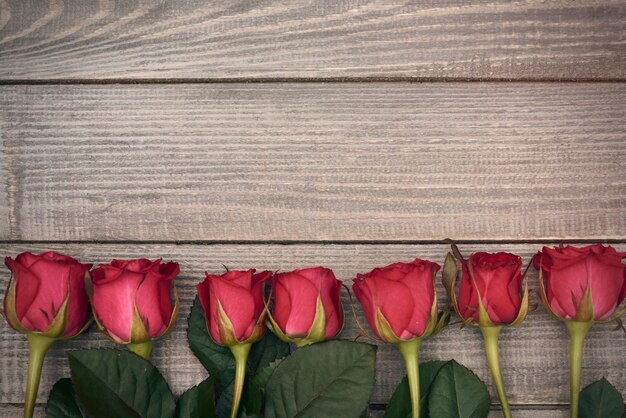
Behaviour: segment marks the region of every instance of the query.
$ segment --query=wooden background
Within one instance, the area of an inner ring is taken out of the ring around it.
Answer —
[[[543,244],[609,242],[626,251],[626,3],[622,1],[419,1],[133,0],[0,0],[0,254],[13,256],[22,251],[57,250],[91,262],[144,256],[178,260],[181,264],[180,289],[183,313],[174,331],[156,345],[153,359],[178,394],[206,375],[185,344],[186,315],[204,271],[219,272],[223,263],[232,268],[288,269],[325,264],[345,281],[374,267],[421,257],[442,263],[448,247],[441,240],[453,237],[464,252],[505,250],[518,253],[527,261]],[[521,327],[502,333],[504,377],[516,418],[565,418],[568,399],[568,343],[564,327],[538,308]],[[605,376],[626,396],[626,337],[609,326],[596,326],[586,345],[583,385]],[[3,323],[0,328],[0,417],[19,417],[25,380],[26,340]],[[479,331],[452,327],[423,345],[423,360],[456,358],[490,383]],[[43,417],[47,394],[54,381],[68,374],[65,350],[110,345],[94,330],[69,343],[58,343],[47,356],[37,412]],[[373,417],[379,417],[403,371],[401,357],[391,345],[379,347],[377,381],[371,400]],[[348,315],[343,336],[351,339],[358,332]],[[0,284],[6,288],[10,272],[1,268]],[[502,416],[495,405],[490,418]],[[533,289],[538,276],[530,274]]]

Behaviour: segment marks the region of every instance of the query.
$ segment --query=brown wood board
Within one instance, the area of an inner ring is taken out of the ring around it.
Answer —
[[[626,235],[626,83],[292,83],[230,84],[172,85],[88,85],[0,86],[1,159],[6,170],[12,228],[11,239],[34,240],[281,241],[285,240],[430,241],[448,237],[461,240],[623,239]]]
[[[107,0],[50,0],[46,2],[31,0],[1,0],[0,5],[0,80],[101,80],[110,79],[141,80],[201,79],[208,80],[233,79],[405,78],[412,79],[546,80],[617,80],[626,77],[624,23],[626,8],[624,1],[511,1],[497,0],[464,1],[448,0],[435,2],[333,1],[203,1],[145,0],[130,2]]]

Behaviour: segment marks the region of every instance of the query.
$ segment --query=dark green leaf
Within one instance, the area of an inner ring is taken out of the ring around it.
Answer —
[[[620,416],[620,414],[626,414],[624,411],[624,401],[619,393],[606,379],[602,378],[583,389],[580,396],[579,410],[580,418],[611,418]]]
[[[215,377],[209,377],[199,384],[189,389],[183,393],[177,402],[175,418],[212,418],[216,417],[215,402]]]
[[[289,355],[290,349],[290,345],[280,340],[271,332],[266,332],[264,338],[260,341],[254,344],[251,350],[247,364],[247,374],[255,375],[259,372],[278,359],[281,359]]]
[[[155,367],[147,361],[132,353],[124,351],[108,349],[109,350],[87,350],[73,351],[68,354],[73,385],[81,401],[89,415],[95,418],[109,418],[113,416],[120,418],[147,418],[158,417],[162,418],[173,417],[175,410],[175,403],[174,398],[166,382]]]
[[[70,378],[63,378],[56,382],[52,388],[49,397],[46,410],[46,416],[49,418],[87,418],[87,415],[83,412],[83,408],[75,392]]]
[[[252,377],[246,381],[246,387],[244,390],[244,398],[243,400],[247,413],[251,413],[260,414],[262,411],[266,384],[269,379],[278,365],[283,360],[278,360],[271,363]]]
[[[310,417],[340,417],[344,418],[359,417],[367,405],[373,385],[376,347],[368,344],[337,340],[324,342],[301,348],[280,363],[269,379],[266,388],[265,418]]]
[[[222,391],[231,384],[234,378],[235,362],[230,350],[215,343],[208,332],[206,325],[204,312],[198,297],[196,297],[189,317],[187,334],[190,347],[192,351],[211,375],[217,376],[217,389]],[[253,375],[277,359],[282,358],[289,354],[289,345],[276,338],[271,332],[267,332],[262,340],[253,345],[248,358],[247,375]]]
[[[486,418],[489,412],[490,401],[487,387],[473,372],[453,360],[442,366],[430,388],[427,404],[429,416],[436,417],[459,418]]]
[[[209,334],[206,325],[204,311],[198,297],[196,296],[188,321],[188,328],[187,333],[189,345],[195,356],[199,359],[210,375],[217,378],[216,385],[219,391],[223,391],[231,383],[234,378],[235,362],[230,350],[215,343]]]
[[[384,415],[385,418],[405,418],[411,416],[411,402],[408,382],[405,376],[395,390],[391,398]],[[420,411],[423,417],[428,416],[427,409],[427,400],[431,385],[439,371],[448,362],[444,361],[431,361],[419,365],[420,399]]]
[[[216,405],[217,416],[228,415],[232,399],[232,395],[235,366],[234,358],[228,348],[220,346],[214,342],[207,329],[205,319],[205,314],[198,297],[195,298],[188,321],[188,329],[187,334],[190,347],[192,351],[211,375],[217,378],[216,386],[218,394]],[[267,332],[262,340],[253,345],[249,355],[246,372],[248,379],[277,359],[284,357],[289,354],[289,345],[276,338],[271,332]],[[245,404],[247,395],[244,391],[243,399]]]

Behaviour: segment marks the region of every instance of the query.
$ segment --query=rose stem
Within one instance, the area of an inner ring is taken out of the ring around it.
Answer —
[[[24,418],[32,418],[34,413],[34,409],[36,401],[44,359],[47,352],[55,339],[35,334],[28,334],[29,352],[29,358],[27,379],[25,395],[24,412]]]
[[[492,326],[490,327],[480,327],[484,337],[486,355],[492,377],[501,405],[504,417],[508,418],[512,417],[505,390],[502,377],[500,365],[500,359],[498,341],[498,337],[501,330],[501,326]]]
[[[419,370],[418,355],[420,347],[421,341],[420,339],[405,341],[398,344],[400,350],[405,361],[411,398],[412,412],[412,418],[419,418],[420,406]]]
[[[585,338],[592,324],[592,321],[586,322],[581,322],[568,320],[564,322],[570,334],[570,418],[578,418],[579,400],[583,354]]]
[[[247,360],[252,344],[248,343],[246,344],[242,344],[234,345],[229,347],[235,359],[235,375],[233,397],[230,418],[236,418],[238,413],[239,406],[242,395],[246,369]]]
[[[128,350],[136,354],[146,360],[149,360],[151,354],[152,346],[153,345],[152,341],[147,341],[142,343],[131,343],[127,345]]]

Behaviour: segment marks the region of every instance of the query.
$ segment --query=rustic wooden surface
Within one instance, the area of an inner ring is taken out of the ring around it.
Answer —
[[[474,79],[614,79],[626,76],[626,39],[624,35],[625,3],[621,1],[595,0],[522,1],[486,0],[467,2],[455,0],[433,1],[294,1],[290,2],[237,0],[228,2],[195,0],[181,1],[166,0],[125,2],[110,0],[50,0],[45,3],[37,0],[1,0],[0,5],[0,78],[15,80],[150,78],[204,79],[251,78],[387,77]]]
[[[564,239],[621,239],[626,229],[626,86],[622,83],[510,83],[502,84],[456,83],[232,84],[76,86],[5,86],[0,97],[0,118],[3,122],[4,151],[0,157],[11,174],[7,179],[9,199],[13,203],[10,239],[37,240],[440,240],[446,237],[477,240]]]
[[[47,244],[1,244],[0,252],[13,254],[26,250],[41,251],[45,249],[57,250],[90,262],[107,262],[113,258],[148,256],[180,261],[181,275],[177,282],[181,300],[181,317],[172,332],[154,347],[153,362],[162,371],[176,394],[200,381],[207,374],[186,346],[186,318],[195,294],[195,285],[202,280],[204,271],[215,272],[223,271],[222,263],[231,268],[255,268],[286,271],[298,267],[324,265],[334,270],[339,279],[348,280],[372,268],[400,260],[410,261],[417,256],[442,263],[448,247],[444,245],[355,245],[351,244],[335,245],[251,245]],[[567,404],[568,398],[568,345],[565,328],[541,308],[531,314],[521,327],[504,331],[501,338],[501,353],[506,365],[503,372],[511,403],[517,405]],[[583,370],[583,385],[605,376],[626,396],[626,338],[622,332],[613,331],[613,325],[593,327],[588,340]],[[474,371],[486,382],[490,382],[480,334],[476,329],[458,330],[458,326],[452,326],[436,337],[424,343],[421,360],[454,358]],[[0,345],[0,369],[5,371],[0,387],[0,403],[19,403],[22,397],[24,377],[19,365],[26,360],[26,343],[24,337],[2,324]],[[39,401],[44,403],[52,383],[69,373],[65,352],[74,347],[108,347],[111,343],[94,330],[73,341],[58,343],[47,355]],[[404,372],[401,357],[393,345],[381,344],[378,351],[376,384],[371,400],[375,404],[385,404]],[[505,250],[517,253],[527,262],[540,247],[536,244],[476,244],[460,246],[464,252],[483,250],[492,251]],[[348,300],[343,296],[347,314],[342,338],[353,339],[357,334],[357,328],[348,310]],[[536,290],[537,276],[533,270],[529,276],[531,287]],[[1,285],[6,286],[8,274],[3,274]],[[442,287],[438,282],[440,298],[445,299]]]
[[[0,0],[0,256],[53,249],[93,262],[144,256],[179,260],[182,272],[178,282],[184,312],[172,333],[156,345],[153,358],[177,394],[206,376],[186,345],[185,318],[204,270],[253,267],[285,270],[326,264],[344,281],[375,266],[420,257],[442,262],[448,247],[440,243],[446,237],[462,240],[461,250],[514,251],[528,259],[543,243],[607,241],[626,251],[626,1],[459,0],[390,2],[374,0],[262,1],[139,0],[131,3],[112,0]],[[568,397],[568,341],[562,325],[538,308],[522,326],[502,333],[504,377],[516,418],[566,418]],[[583,385],[605,376],[626,396],[626,338],[606,325],[593,328],[586,347]],[[0,335],[0,418],[21,416],[26,340],[2,322]],[[479,332],[452,327],[423,345],[422,360],[455,358],[490,383]],[[49,388],[59,378],[68,375],[66,349],[111,346],[93,329],[73,342],[57,344],[47,356],[37,413],[42,418]],[[372,397],[372,418],[382,417],[384,406],[405,370],[394,347],[380,345],[377,381]],[[348,314],[343,338],[354,338],[357,330]],[[0,265],[0,287],[6,287],[9,271]],[[501,418],[496,405],[489,418]]]

